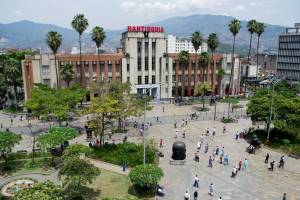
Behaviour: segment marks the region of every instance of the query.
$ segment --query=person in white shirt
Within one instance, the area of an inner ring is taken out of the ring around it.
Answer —
[[[184,200],[189,200],[190,198],[190,193],[189,195],[188,191],[187,189],[184,195]]]

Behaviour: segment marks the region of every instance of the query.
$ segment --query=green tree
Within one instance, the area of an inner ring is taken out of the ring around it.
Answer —
[[[91,105],[87,108],[86,113],[91,114],[92,114],[92,119],[88,122],[88,127],[94,131],[95,136],[100,136],[100,145],[104,144],[104,134],[108,132],[106,131],[112,128],[113,121],[117,116],[117,114],[120,110],[119,105],[119,101],[109,96],[105,96],[103,97],[97,97],[93,99]]]
[[[265,27],[264,23],[257,22],[255,26],[255,32],[257,35],[257,47],[256,51],[257,49],[256,60],[257,67],[256,70],[256,82],[255,87],[256,89],[256,85],[258,84],[258,63],[259,47],[260,37],[263,32],[265,31]]]
[[[37,199],[42,200],[63,200],[63,193],[61,187],[50,181],[46,181],[46,182],[39,183],[35,183],[32,188],[23,190],[21,190],[14,195],[12,199],[13,200],[33,200]]]
[[[85,69],[82,66],[82,45],[81,38],[83,33],[87,28],[89,25],[88,21],[85,17],[84,14],[79,14],[75,15],[71,23],[71,26],[78,32],[79,36],[79,46],[80,60],[80,64],[82,72],[81,75],[81,80],[83,84],[85,76],[83,69]]]
[[[65,81],[67,83],[67,87],[69,87],[74,75],[74,72],[72,64],[68,63],[64,63],[61,67],[61,72],[60,70],[61,75],[61,79]]]
[[[64,159],[73,158],[79,159],[80,155],[85,154],[87,154],[91,152],[91,149],[87,146],[80,144],[73,144],[69,146],[64,150],[63,155]]]
[[[60,86],[60,83],[58,71],[58,68],[56,55],[58,50],[61,45],[62,41],[62,37],[61,34],[55,31],[51,31],[47,33],[46,38],[46,42],[48,46],[52,51],[54,55],[55,67],[56,76],[57,88],[61,87]]]
[[[247,26],[248,31],[250,34],[250,41],[249,45],[248,58],[248,64],[247,62],[248,66],[250,61],[250,56],[252,45],[252,37],[254,32],[255,34],[256,28],[256,24],[257,24],[256,20],[252,19],[253,20],[248,21]]]
[[[192,43],[195,50],[195,57],[196,63],[195,70],[194,74],[198,74],[198,64],[197,59],[198,61],[197,54],[198,56],[197,52],[201,46],[202,45],[202,41],[203,41],[201,33],[198,31],[197,31],[192,34]],[[194,82],[197,83],[198,81],[198,76],[196,75],[194,76],[195,78]]]
[[[205,93],[210,92],[211,92],[212,89],[210,84],[206,82],[200,83],[202,82],[198,82],[195,86],[194,92],[195,90],[195,96],[202,95],[202,99],[203,105],[202,109],[205,109],[205,102],[204,97]]]
[[[56,147],[60,147],[64,142],[69,140],[75,138],[78,134],[76,130],[72,128],[62,127],[52,127],[48,132],[40,135],[39,136],[37,139],[38,146],[45,150],[52,149]],[[52,152],[52,165],[54,162],[54,156],[55,156]]]
[[[1,156],[4,158],[5,162],[5,167],[7,167],[8,158],[8,154],[10,153],[12,148],[13,148],[15,144],[18,144],[21,139],[21,136],[17,134],[10,132],[0,132],[0,148]]]
[[[233,41],[232,52],[231,69],[229,85],[229,89],[228,96],[231,90],[231,93],[233,93],[233,85],[234,69],[234,60],[235,46],[236,36],[240,30],[241,28],[241,22],[239,20],[235,19],[234,19],[230,22],[229,27],[229,29],[233,36]]]
[[[202,83],[206,82],[205,81],[204,70],[207,75],[208,71],[207,73],[207,67],[210,62],[210,57],[208,53],[206,52],[202,52],[200,55],[199,59],[199,63],[202,67],[203,77]],[[210,80],[206,80],[207,83]]]
[[[211,51],[211,57],[212,65],[214,65],[214,54],[215,50],[219,47],[219,40],[216,33],[211,33],[208,38],[207,43],[208,46]],[[212,87],[213,87],[214,83],[213,85],[213,76],[211,76],[211,83]],[[213,96],[213,93],[215,89],[215,88],[212,88],[212,94]]]
[[[80,191],[81,186],[86,184],[89,183],[91,184],[94,179],[98,176],[99,176],[101,172],[98,168],[91,164],[87,161],[82,159],[78,159],[70,158],[64,160],[63,165],[60,170],[59,174],[65,176],[65,184],[69,184],[75,187],[77,191]]]
[[[135,167],[130,171],[129,175],[130,179],[133,184],[137,189],[141,189],[142,191],[146,191],[149,189],[155,189],[156,186],[164,175],[164,174],[161,168],[155,165],[151,164],[147,164],[145,165],[139,165]]]
[[[178,56],[178,59],[182,69],[181,82],[181,97],[185,96],[185,71],[186,67],[189,63],[190,57],[190,55],[188,51],[183,50],[183,51],[180,52]]]

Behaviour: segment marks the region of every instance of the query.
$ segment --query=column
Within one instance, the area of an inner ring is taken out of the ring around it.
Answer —
[[[86,87],[85,76],[85,61],[83,61],[80,63],[81,67],[81,84],[84,89]]]
[[[74,71],[73,77],[76,82],[77,78],[77,62],[75,61],[72,62],[73,67],[73,71]]]
[[[174,61],[176,62],[175,75],[175,95],[177,98],[178,94],[178,80],[179,66],[179,62],[178,61]],[[173,79],[173,77],[170,78]],[[173,63],[172,64],[173,66]]]
[[[216,74],[216,65],[217,59],[214,59],[213,57],[214,64],[213,62],[212,76],[212,92],[215,93],[215,88]]]
[[[181,81],[181,95],[182,97],[185,96],[185,70],[186,66],[184,65],[180,66],[182,67],[182,71],[181,78],[182,76]]]
[[[191,67],[192,63],[191,59],[189,60],[188,73],[188,81],[187,79],[188,83],[188,87],[187,94],[188,92],[187,96],[191,96],[191,77],[192,65]]]
[[[89,82],[90,96],[91,101],[94,97],[94,89],[93,74],[93,68],[92,61],[90,61],[89,64]]]
[[[112,81],[115,81],[116,79],[116,70],[115,61],[112,61]]]
[[[206,69],[206,81],[209,85],[210,79],[209,77],[210,73],[210,63],[208,63]]]
[[[107,82],[108,78],[108,61],[105,61],[104,64],[104,80],[106,80]]]
[[[204,68],[203,63],[201,67],[200,65],[200,74],[201,82],[205,81],[204,80],[204,70],[203,66]]]
[[[198,60],[197,51],[195,54],[195,63],[194,78],[194,84],[195,86],[198,81]]]
[[[97,59],[97,60],[96,64],[97,62],[96,67],[96,75],[97,73],[96,78],[97,82],[100,81],[100,60]]]

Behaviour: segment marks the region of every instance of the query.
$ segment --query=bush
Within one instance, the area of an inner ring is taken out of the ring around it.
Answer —
[[[235,122],[235,119],[231,118],[223,118],[221,121],[224,123],[231,123]]]
[[[288,139],[283,139],[282,142],[283,145],[289,145],[290,144],[290,140]]]
[[[107,162],[118,165],[122,165],[122,162],[125,161],[127,166],[132,167],[139,165],[143,163],[143,145],[139,145],[132,143],[121,143],[119,144],[107,144],[101,147],[96,147],[86,156],[89,156],[95,159],[99,159],[104,161]],[[148,147],[146,149],[146,162],[151,164],[155,163],[156,159],[156,155],[154,150]]]
[[[162,169],[159,167],[155,165],[149,164],[145,165],[139,165],[132,169],[129,174],[130,179],[136,189],[143,191],[145,191],[155,189],[156,185],[158,184],[160,180],[163,176],[164,175]]]

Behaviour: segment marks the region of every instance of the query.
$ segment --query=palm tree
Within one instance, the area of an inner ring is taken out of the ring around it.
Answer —
[[[61,79],[65,81],[67,83],[67,87],[69,87],[71,81],[72,81],[74,73],[72,64],[68,63],[64,63],[61,67]]]
[[[214,65],[214,58],[213,58],[215,50],[218,48],[219,44],[219,40],[216,34],[215,33],[211,33],[208,38],[207,43],[208,46],[211,51],[211,55],[212,53],[211,57],[212,65]],[[212,92],[212,96],[214,91],[213,84],[214,86],[213,79],[213,74],[211,77]]]
[[[57,84],[57,88],[61,87],[60,86],[58,71],[58,68],[56,59],[56,55],[58,50],[61,45],[62,41],[62,37],[61,34],[55,31],[51,31],[47,33],[46,38],[46,42],[48,46],[52,51],[54,55],[55,64],[56,80]]]
[[[99,49],[103,43],[104,39],[105,41],[106,36],[103,28],[98,26],[96,26],[92,29],[91,36],[92,40],[94,41],[97,47],[98,61],[99,63],[100,59],[100,55],[99,57],[100,51],[100,49]]]
[[[257,35],[257,51],[256,58],[257,56],[256,61],[257,66],[256,73],[256,81],[255,88],[256,90],[256,86],[258,82],[258,63],[259,47],[259,43],[261,34],[265,31],[265,27],[264,23],[258,22],[256,24],[255,31]]]
[[[202,82],[204,83],[205,81],[204,71],[207,71],[207,67],[210,62],[210,57],[208,53],[206,52],[202,52],[200,55],[199,60],[199,64],[202,66],[203,78]],[[208,81],[207,79],[206,81]]]
[[[248,55],[248,60],[247,65],[249,68],[250,60],[250,55],[252,47],[252,38],[253,34],[255,31],[257,22],[255,22],[257,21],[253,19],[249,21],[248,20],[247,27],[248,31],[250,34],[250,41]],[[246,94],[246,91],[247,81],[245,80],[244,96],[245,98]],[[246,71],[246,78],[248,75],[247,76],[248,70],[248,68]]]
[[[84,82],[85,75],[84,72],[84,68],[82,66],[81,43],[81,37],[83,33],[87,28],[89,25],[88,21],[85,17],[84,14],[79,14],[75,15],[71,23],[71,26],[78,32],[79,36],[79,43],[80,57],[81,75],[81,80],[83,84]]]
[[[224,69],[223,70],[221,66],[220,65],[218,72],[218,87],[219,93],[220,95],[221,87],[221,83],[222,79],[226,73]]]
[[[229,27],[230,32],[233,34],[233,41],[232,54],[231,67],[230,80],[229,85],[229,89],[228,96],[231,88],[231,92],[232,94],[233,86],[234,64],[234,58],[235,48],[235,44],[236,36],[241,28],[241,22],[239,20],[235,19],[234,19],[230,22]]]
[[[179,53],[178,58],[180,64],[182,68],[182,73],[181,77],[182,75],[181,82],[181,97],[183,97],[185,92],[184,93],[185,89],[185,69],[188,64],[189,64],[190,56],[188,51],[187,51],[184,50]]]
[[[195,96],[201,95],[202,97],[202,101],[203,103],[202,110],[206,109],[205,108],[205,103],[204,96],[206,92],[210,92],[212,88],[211,87],[209,83],[208,82],[204,82],[202,83],[198,81],[196,85],[195,84],[195,88],[194,90]]]
[[[197,31],[192,34],[192,43],[195,50],[195,56],[196,64],[195,62],[196,67],[195,65],[194,80],[195,85],[198,81],[198,64],[197,60],[198,60],[197,56],[197,52],[199,49],[202,43],[202,39],[203,40],[200,32]]]

